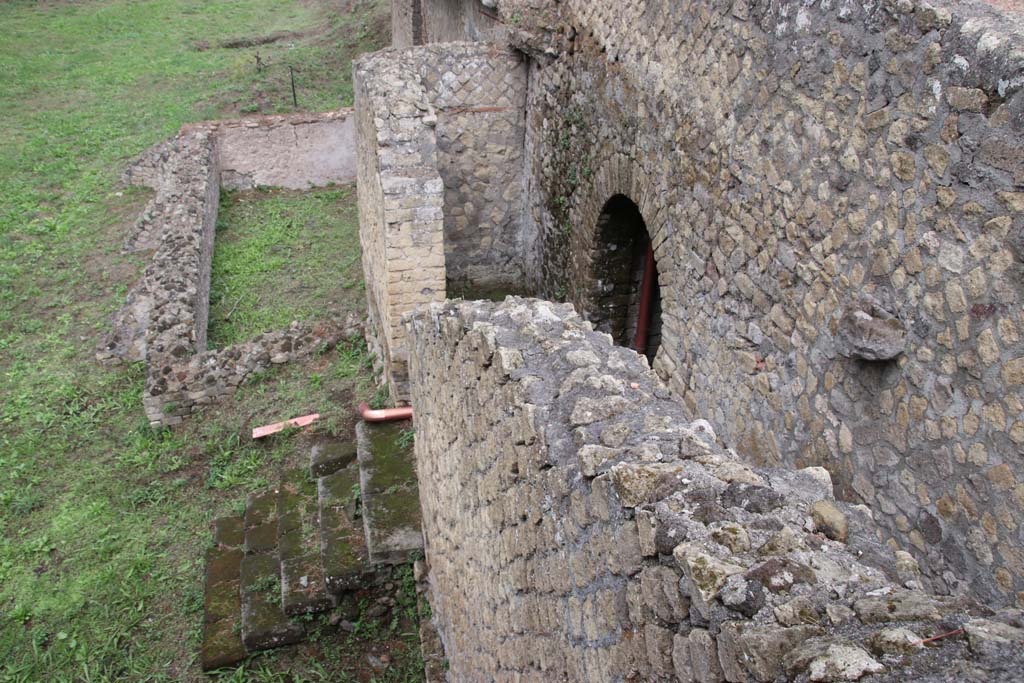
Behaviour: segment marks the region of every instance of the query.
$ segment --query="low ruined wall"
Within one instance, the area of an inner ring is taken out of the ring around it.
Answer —
[[[259,187],[278,187],[301,190],[333,184],[348,184],[356,180],[356,154],[355,125],[351,108],[320,114],[302,114],[256,117],[216,124],[219,143],[221,187],[233,190],[247,190]]]
[[[360,334],[362,330],[354,319],[337,321],[313,325],[294,323],[286,330],[262,334],[250,342],[195,354],[189,357],[158,356],[150,359],[143,399],[145,413],[152,427],[172,426],[179,423],[198,409],[232,395],[248,378],[273,366],[307,358],[332,349],[338,342]]]
[[[690,424],[637,355],[595,332],[566,305],[510,298],[502,305],[474,302],[435,304],[411,318],[413,400],[416,407],[416,452],[433,616],[444,641],[451,681],[694,681],[857,680],[878,681],[1003,680],[1022,663],[1023,625],[1018,611],[980,618],[965,601],[931,597],[915,589],[918,566],[905,552],[893,557],[875,540],[869,511],[835,503],[829,475],[820,467],[790,472],[750,469],[733,453],[720,449],[707,423]],[[937,640],[933,650],[918,642],[938,632],[962,628],[967,635]]]
[[[542,40],[521,43],[533,55],[528,122],[530,213],[540,232],[537,276],[545,293],[574,301],[587,316],[601,265],[593,256],[600,210],[616,193],[638,204],[654,241],[663,313],[662,345],[653,365],[692,412],[713,418],[724,441],[757,464],[827,467],[842,499],[869,504],[891,542],[912,550],[938,591],[973,591],[996,603],[1024,602],[1024,341],[1022,310],[1024,259],[1024,33],[1020,15],[1002,14],[985,3],[930,4],[922,2],[847,3],[571,0],[564,4],[501,0],[505,22],[536,31]],[[540,3],[556,9],[561,17],[534,22],[529,12]]]
[[[128,250],[156,250],[142,277],[129,293],[126,304],[114,317],[111,328],[96,356],[103,363],[143,360],[155,354],[181,358],[205,349],[209,301],[209,279],[216,219],[219,203],[219,172],[216,136],[207,130],[199,129],[186,132],[148,151],[124,174],[127,182],[150,186],[156,191],[155,196],[146,206],[126,244]]]
[[[353,322],[294,326],[288,330],[263,335],[251,342],[208,353],[206,348],[212,254],[221,186],[239,190],[270,185],[299,189],[355,180],[355,127],[349,111],[205,122],[184,127],[178,135],[146,151],[125,170],[124,181],[156,190],[124,242],[125,251],[153,251],[140,281],[130,290],[125,306],[113,316],[110,330],[97,351],[97,359],[104,364],[144,360],[147,364],[147,378],[143,401],[146,413],[153,427],[175,425],[197,408],[229,394],[247,377],[272,365],[307,356],[315,349],[328,347],[353,331]]]
[[[405,332],[399,318],[417,305],[444,299],[447,283],[471,280],[480,285],[510,285],[522,282],[525,238],[522,228],[521,191],[525,130],[522,113],[526,94],[526,66],[514,54],[481,43],[422,47],[404,51],[388,50],[362,57],[354,66],[359,154],[360,235],[367,286],[371,344],[383,362],[389,383],[399,401],[407,398]]]

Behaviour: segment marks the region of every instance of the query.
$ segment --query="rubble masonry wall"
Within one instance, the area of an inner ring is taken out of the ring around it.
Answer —
[[[412,394],[416,410],[416,454],[433,616],[445,645],[450,681],[699,681],[852,680],[879,681],[1000,680],[1020,662],[1024,637],[1019,610],[982,618],[966,600],[932,597],[917,590],[917,565],[907,553],[893,554],[875,539],[869,511],[834,502],[830,477],[823,469],[755,470],[719,447],[707,423],[690,424],[641,357],[595,332],[567,305],[509,297],[504,304],[453,302],[431,305],[410,317]],[[961,627],[969,634],[926,649],[917,643],[940,629]]]
[[[528,208],[539,232],[540,291],[574,301],[586,318],[599,267],[592,259],[597,219],[606,201],[621,192],[638,204],[654,240],[663,313],[662,343],[654,365],[693,414],[711,418],[724,441],[757,464],[828,468],[841,499],[862,502],[874,509],[883,539],[913,550],[936,590],[969,590],[997,603],[1024,602],[1024,321],[1021,314],[1024,291],[1024,40],[1019,15],[1003,14],[984,3],[721,1],[674,2],[575,0],[560,4],[504,0],[498,6],[520,47],[534,56],[528,107]],[[896,319],[898,358],[873,362],[848,351],[842,323],[873,311],[867,327]]]
[[[96,353],[100,363],[145,360],[148,370],[142,404],[153,427],[176,425],[199,407],[230,395],[252,373],[320,351],[359,331],[354,320],[294,324],[286,330],[265,333],[252,341],[217,350],[206,349],[212,253],[221,186],[237,190],[270,184],[299,189],[354,180],[354,127],[349,109],[326,113],[258,117],[233,121],[207,122],[184,127],[178,135],[146,151],[125,171],[125,181],[156,190],[125,242],[125,251],[153,251],[140,281],[130,290],[124,307],[113,316],[112,328]]]

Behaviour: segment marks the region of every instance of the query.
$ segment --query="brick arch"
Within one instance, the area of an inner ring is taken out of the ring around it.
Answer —
[[[595,175],[587,197],[578,208],[575,234],[572,243],[571,266],[576,287],[573,298],[578,310],[600,330],[609,333],[618,344],[632,346],[639,316],[638,297],[643,271],[643,256],[649,243],[653,247],[655,264],[666,255],[665,232],[662,217],[665,213],[656,209],[646,187],[646,174],[640,165],[623,154],[616,154],[606,161]],[[661,345],[660,283],[655,279],[656,307],[650,342],[641,350],[652,362]]]

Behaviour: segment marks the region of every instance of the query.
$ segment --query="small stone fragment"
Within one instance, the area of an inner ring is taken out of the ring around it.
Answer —
[[[783,555],[787,554],[795,550],[803,549],[806,545],[803,541],[791,527],[785,526],[781,530],[771,537],[761,546],[757,549],[757,553],[762,556]]]
[[[678,484],[683,475],[684,469],[681,465],[654,463],[636,464],[631,463],[612,466],[609,472],[612,484],[622,504],[626,507],[637,507],[644,504],[654,502],[660,492],[662,497],[671,493],[671,489]]]
[[[906,344],[906,329],[901,321],[872,301],[865,300],[846,309],[839,322],[839,331],[837,341],[837,350],[846,357],[873,361],[891,360],[904,352]]]
[[[820,656],[812,661],[808,669],[811,681],[820,682],[847,681],[855,681],[868,674],[884,672],[884,666],[870,657],[867,652],[858,647],[851,645],[834,644],[828,647],[824,655]]]
[[[689,543],[682,543],[674,549],[673,554],[677,563],[683,571],[696,594],[691,594],[695,599],[699,597],[705,605],[711,602],[717,595],[729,576],[745,572],[744,567],[722,561],[710,555],[700,545]]]
[[[846,515],[837,508],[831,501],[821,500],[811,505],[809,512],[814,522],[816,529],[827,537],[840,542],[847,542],[849,525]]]
[[[742,553],[750,550],[750,542],[749,537],[746,531],[741,525],[731,522],[724,522],[712,530],[711,534],[713,539],[720,544],[728,548],[735,553]]]
[[[882,630],[872,635],[868,642],[869,647],[873,653],[879,656],[889,654],[907,654],[922,647],[920,636],[907,628],[899,627],[889,627]]]
[[[1024,648],[1024,629],[1015,627],[1001,622],[987,619],[975,619],[965,623],[964,628],[971,650],[982,655],[997,656],[1001,653],[1008,652],[1011,648]]]
[[[688,642],[689,659],[693,680],[702,683],[718,683],[723,680],[715,639],[705,629],[693,629],[689,635]]]

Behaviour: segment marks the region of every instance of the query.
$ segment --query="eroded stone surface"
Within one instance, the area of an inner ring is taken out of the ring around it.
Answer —
[[[363,523],[370,560],[375,563],[398,563],[407,561],[423,548],[420,515],[420,503],[411,441],[404,436],[411,427],[411,423],[403,422],[376,424],[361,422],[357,425],[357,438]]]
[[[328,591],[335,594],[357,588],[369,572],[369,557],[362,525],[355,515],[360,496],[358,466],[353,464],[332,474],[318,479],[318,486],[320,518],[321,562]]]
[[[356,460],[356,448],[354,439],[344,439],[333,437],[317,439],[310,449],[310,471],[313,477],[317,478],[329,475],[350,464]]]
[[[270,649],[299,642],[305,637],[304,627],[298,622],[290,620],[284,613],[281,606],[281,581],[279,560],[271,554],[247,554],[241,560],[241,637],[246,649],[250,651]]]
[[[283,476],[278,492],[278,537],[277,548],[281,571],[281,602],[284,613],[288,616],[323,611],[331,607],[333,602],[326,589],[320,554],[320,525],[316,482],[310,478],[308,470],[304,468],[287,471]]]
[[[240,547],[242,540],[234,530],[242,530],[241,517],[216,519],[215,527],[218,531],[214,547],[207,550],[204,586],[204,612],[203,637],[199,660],[204,671],[216,669],[234,664],[245,658],[247,654],[240,636],[240,565],[243,555]],[[225,533],[230,528],[233,533]]]
[[[900,587],[895,581],[905,563],[879,549],[861,553],[878,531],[864,512],[834,499],[829,478],[816,470],[795,475],[742,465],[737,454],[708,443],[695,455],[683,409],[666,394],[642,358],[595,332],[566,305],[512,298],[501,304],[456,301],[434,306],[409,318],[417,434],[415,447],[421,487],[432,605],[454,679],[607,680],[724,680],[732,682],[794,680],[943,681],[950,671],[976,682],[1007,668],[1000,659],[969,649],[956,627],[971,620],[972,603]],[[628,386],[635,409],[581,422],[573,416],[582,398],[597,406],[603,397],[620,395]],[[614,368],[613,380],[586,381],[578,361],[586,356]],[[944,628],[955,633],[926,647],[900,645],[899,628],[927,637]],[[584,447],[597,444],[618,452],[610,469],[592,468]],[[492,360],[503,355],[522,359],[511,374]],[[630,426],[606,447],[608,428],[625,422]],[[1012,647],[993,636],[1005,656],[1014,657]],[[849,521],[845,534],[840,533],[836,514]],[[902,652],[897,660],[883,652],[894,647]],[[809,509],[816,502],[820,513],[816,524]],[[820,532],[828,516],[831,538]]]
[[[846,308],[840,319],[838,345],[840,352],[847,357],[873,361],[892,360],[904,352],[906,344],[906,330],[902,322],[876,304],[862,303]]]

